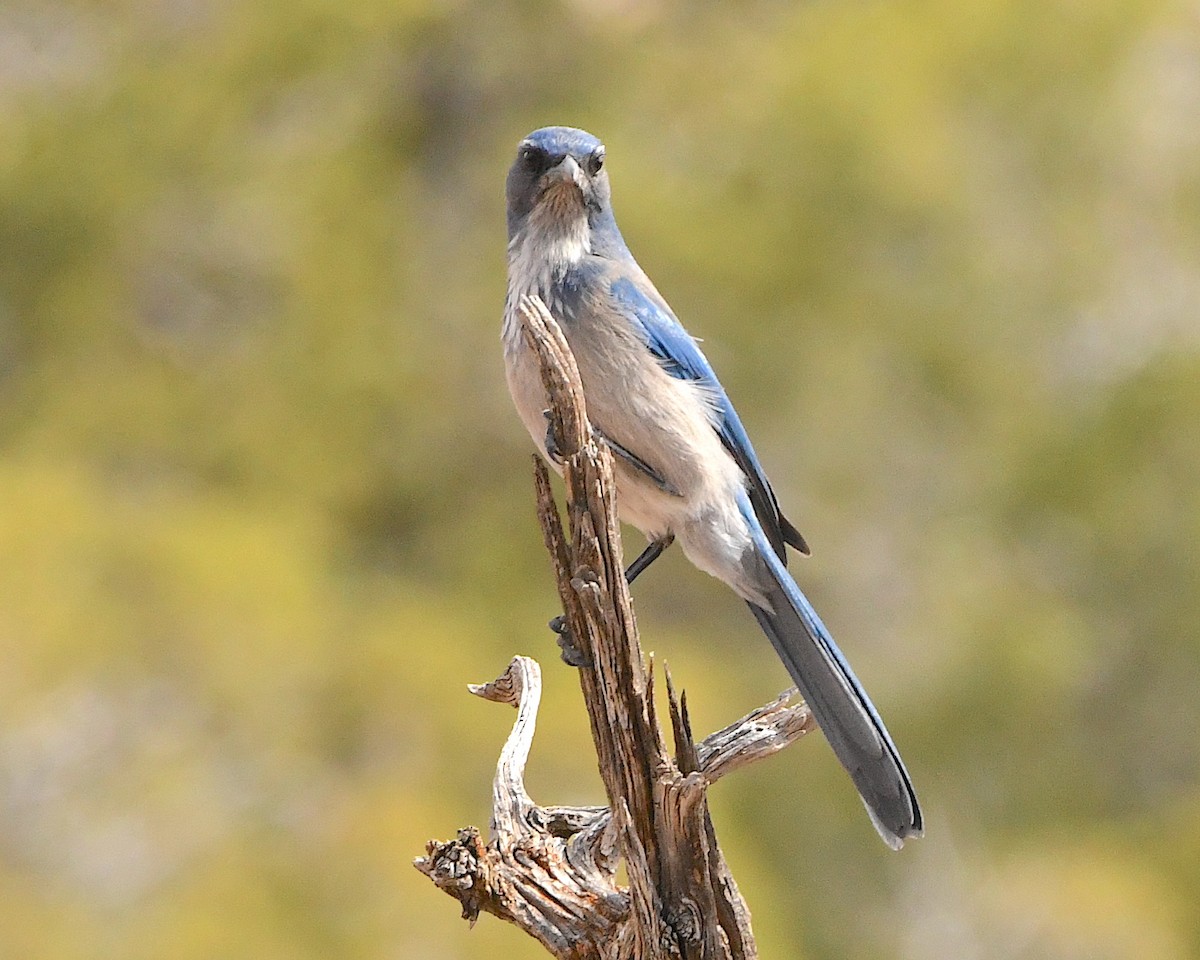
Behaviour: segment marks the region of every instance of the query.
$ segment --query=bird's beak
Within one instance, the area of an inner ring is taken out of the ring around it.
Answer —
[[[567,155],[544,175],[548,187],[561,183],[573,183],[582,189],[585,179],[581,170],[574,157]]]

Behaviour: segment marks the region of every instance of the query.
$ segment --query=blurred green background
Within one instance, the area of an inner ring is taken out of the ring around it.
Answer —
[[[720,784],[711,795],[717,827],[767,957],[1145,959],[1200,957],[1200,484],[1200,10],[1169,0],[839,0],[730,4],[619,0],[424,4],[407,0],[8,0],[0,8],[0,958],[539,958],[535,943],[488,916],[470,931],[451,902],[409,866],[426,841],[487,820],[492,766],[514,715],[465,694],[522,652],[543,661],[547,685],[529,787],[546,804],[602,799],[575,681],[544,626],[557,604],[533,515],[528,441],[507,403],[498,338],[504,283],[503,178],[518,139],[547,122],[584,126],[606,140],[618,218],[635,253],[720,370],[786,507],[815,550],[795,573],[846,648],[900,744],[927,810],[928,837],[894,856],[877,840],[847,779],[818,737]],[[775,694],[787,678],[733,594],[672,554],[637,585],[643,638],[687,689],[698,730],[712,730]]]

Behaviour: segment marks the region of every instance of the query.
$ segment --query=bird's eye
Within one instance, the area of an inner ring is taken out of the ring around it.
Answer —
[[[599,148],[590,154],[586,162],[587,171],[589,175],[594,176],[600,172],[604,164],[605,156],[603,148]]]
[[[547,161],[547,156],[546,151],[539,147],[531,144],[525,144],[520,151],[520,159],[524,166],[532,170],[536,170],[545,166]]]

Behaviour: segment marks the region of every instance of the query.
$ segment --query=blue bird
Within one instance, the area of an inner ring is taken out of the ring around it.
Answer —
[[[646,534],[650,544],[626,572],[630,582],[676,539],[692,564],[729,585],[749,606],[809,706],[836,755],[850,775],[881,837],[894,849],[923,832],[922,815],[908,773],[876,709],[822,621],[786,569],[786,545],[808,554],[804,538],[785,518],[740,419],[705,356],[634,259],[614,219],[603,143],[583,130],[547,126],[522,139],[507,179],[508,283],[502,336],[508,384],[518,413],[542,454],[554,463],[547,450],[547,401],[534,355],[522,336],[516,307],[524,295],[539,295],[560,325],[578,364],[592,426],[613,452],[620,516]]]

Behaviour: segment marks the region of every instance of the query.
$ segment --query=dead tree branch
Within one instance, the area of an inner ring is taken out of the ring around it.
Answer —
[[[580,808],[538,807],[525,792],[523,773],[532,742],[541,688],[540,668],[533,660],[517,656],[498,680],[469,688],[479,697],[516,706],[519,715],[499,759],[493,789],[491,837],[485,844],[476,828],[465,828],[449,843],[430,842],[415,866],[461,902],[465,919],[486,911],[520,926],[557,958],[608,960],[746,960],[757,956],[747,909],[721,853],[707,808],[706,787],[731,771],[786,747],[815,726],[807,707],[786,694],[697,743],[693,740],[685,697],[677,698],[668,672],[666,680],[675,756],[669,755],[652,699],[652,671],[643,658],[623,569],[611,456],[589,427],[578,370],[561,331],[539,300],[527,298],[520,307],[527,337],[540,357],[566,489],[567,526],[565,531],[544,465],[535,461],[538,514],[553,565],[570,639],[586,664],[578,671],[609,806]],[[614,877],[620,860],[625,861],[628,887],[618,887]]]

